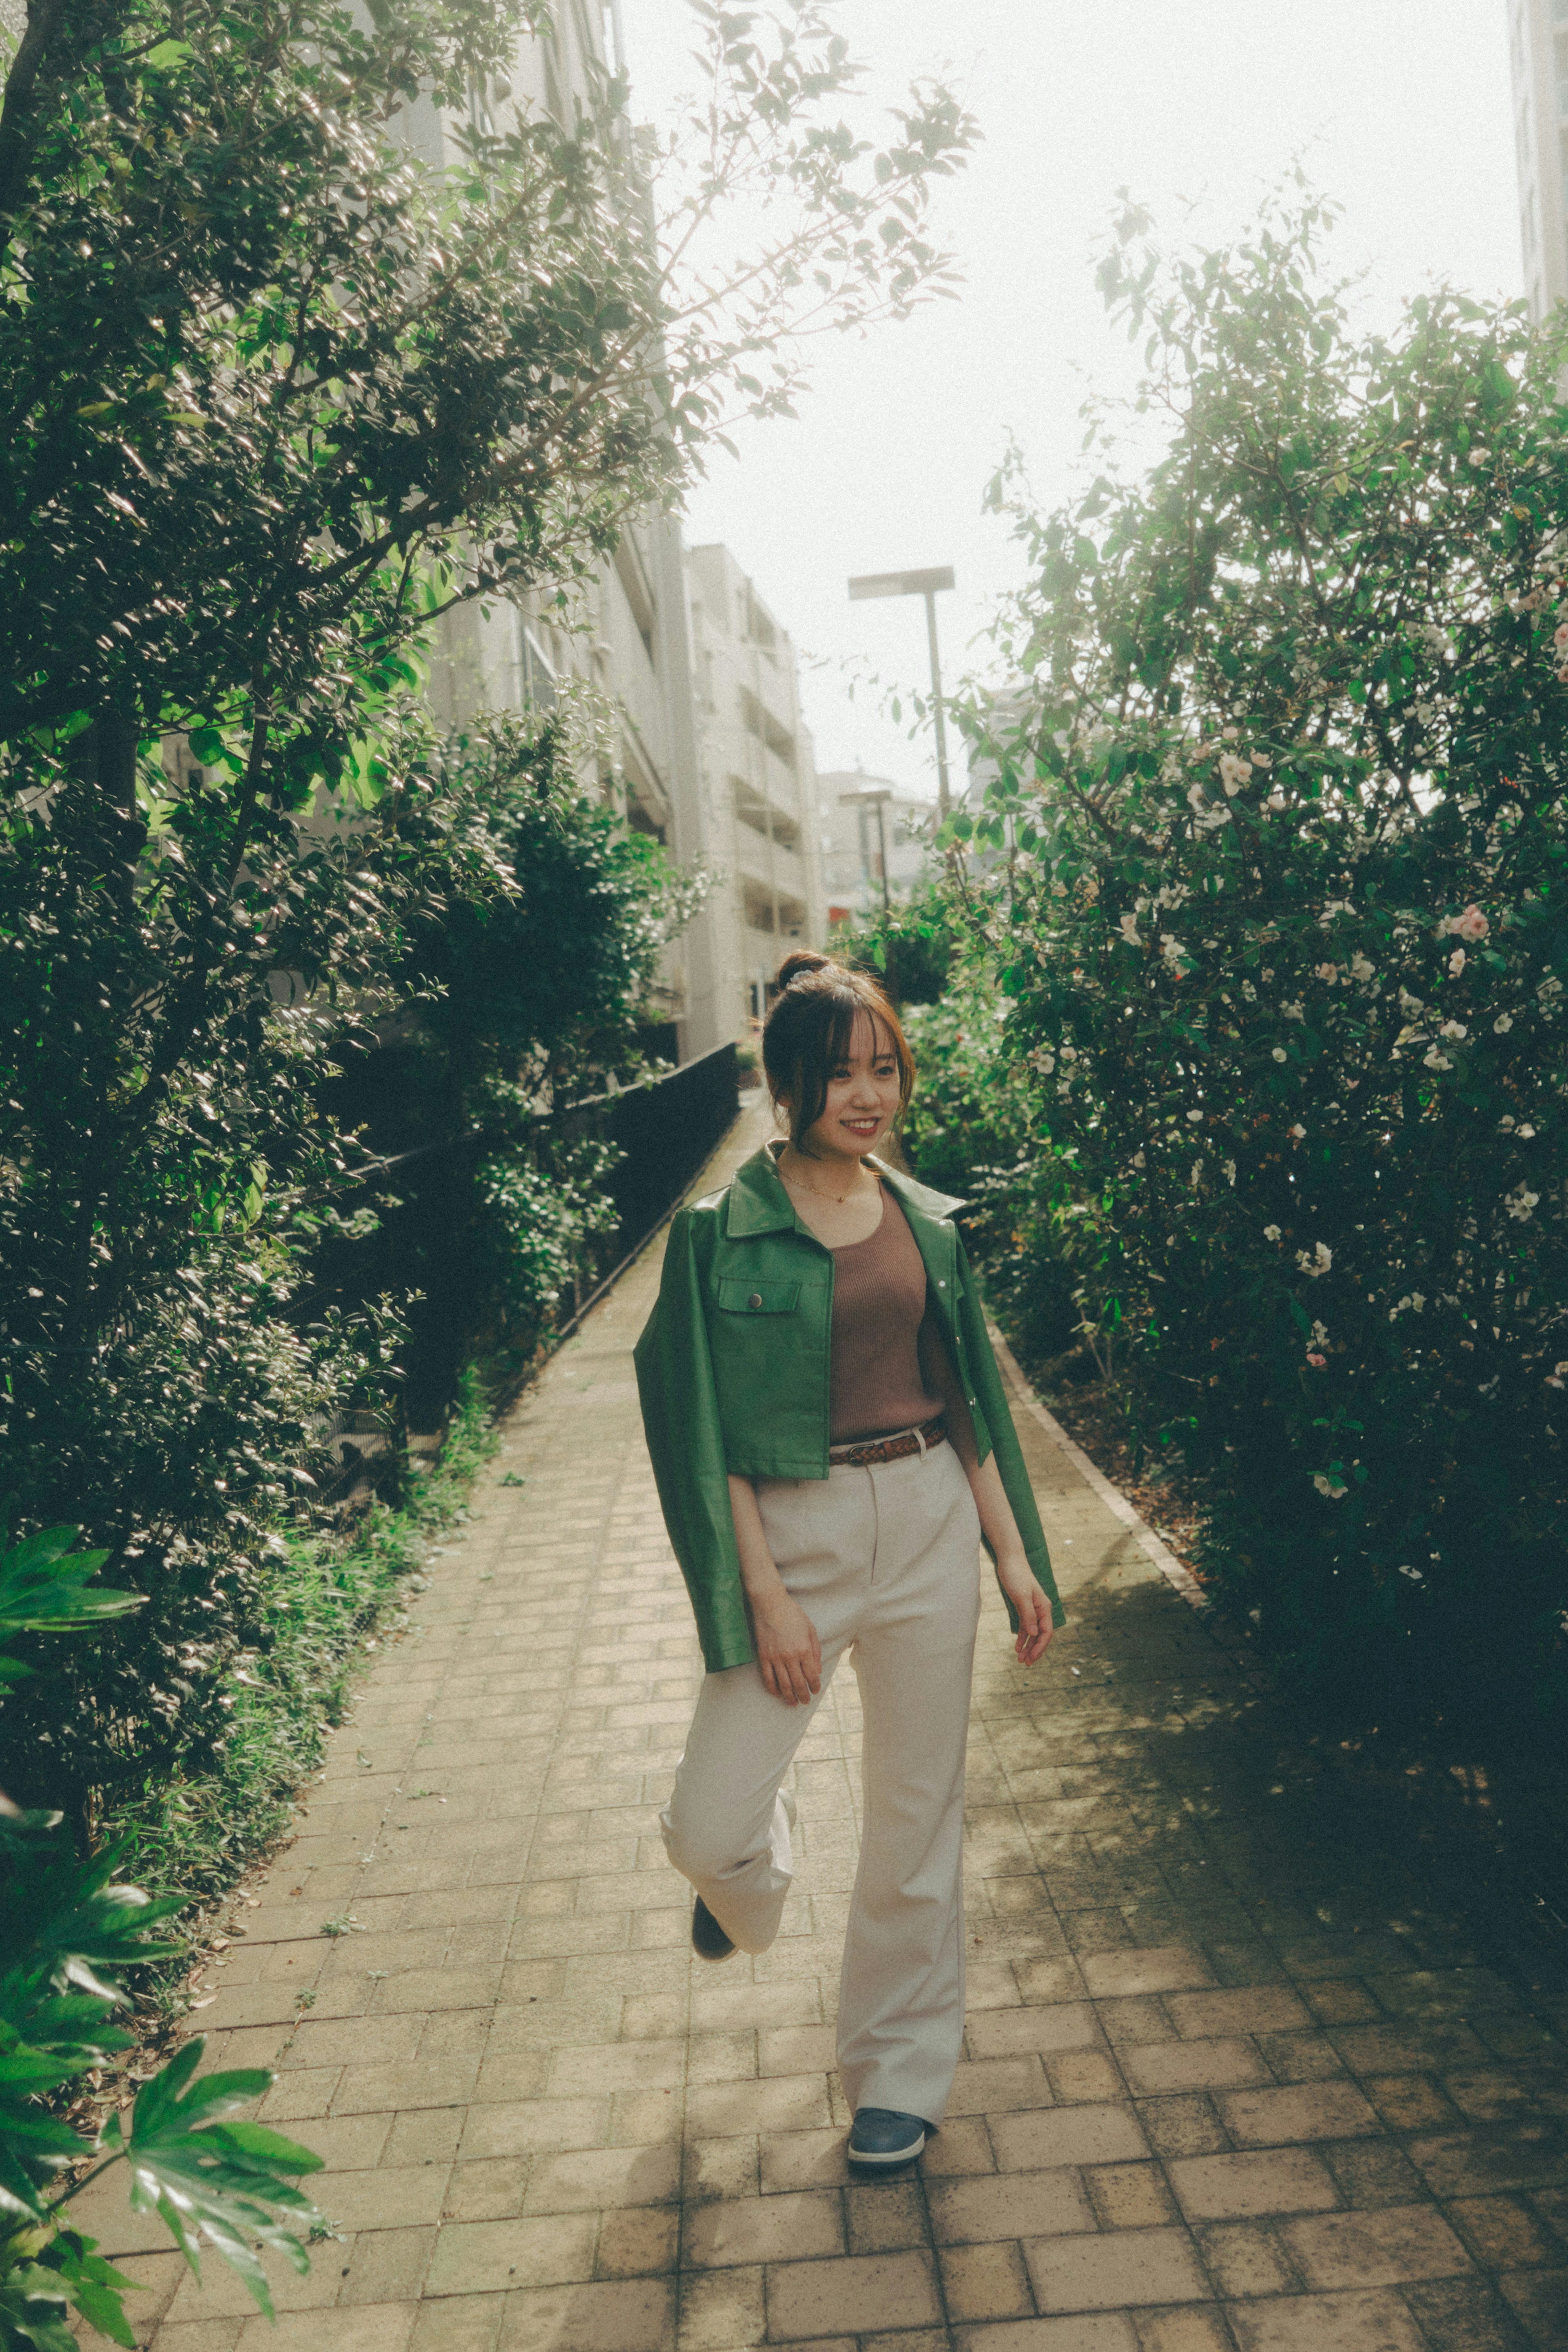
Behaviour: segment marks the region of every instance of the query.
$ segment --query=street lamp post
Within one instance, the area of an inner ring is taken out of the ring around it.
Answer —
[[[909,595],[922,595],[925,605],[937,760],[939,822],[946,822],[951,809],[935,599],[937,593],[954,589],[956,583],[952,566],[852,578],[847,583],[851,601]]]

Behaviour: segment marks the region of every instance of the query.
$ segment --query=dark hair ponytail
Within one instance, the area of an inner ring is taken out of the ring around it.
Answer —
[[[803,1137],[821,1116],[833,1068],[848,1055],[856,1020],[862,1016],[885,1035],[900,1071],[900,1117],[910,1100],[915,1075],[912,1054],[894,1007],[875,979],[816,951],[798,949],[786,957],[779,969],[777,994],[767,1017],[762,1040],[764,1072],[773,1103],[789,1107],[791,1142],[804,1150]]]

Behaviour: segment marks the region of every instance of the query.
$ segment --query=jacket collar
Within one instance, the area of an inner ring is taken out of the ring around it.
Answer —
[[[796,1229],[801,1223],[779,1175],[772,1149],[765,1145],[742,1164],[728,1186],[725,1232],[728,1239],[749,1237],[774,1231]],[[931,1189],[873,1156],[868,1162],[891,1187],[905,1212],[933,1221],[946,1217],[964,1205],[963,1201]]]

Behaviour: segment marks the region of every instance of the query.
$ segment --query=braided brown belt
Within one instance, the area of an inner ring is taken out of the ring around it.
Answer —
[[[830,1449],[829,1459],[831,1466],[874,1466],[917,1454],[924,1455],[930,1448],[946,1441],[947,1433],[944,1418],[938,1415],[919,1428],[907,1431],[884,1439]]]

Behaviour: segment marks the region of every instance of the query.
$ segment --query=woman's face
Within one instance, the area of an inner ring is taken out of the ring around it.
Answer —
[[[900,1068],[887,1031],[863,1012],[856,1015],[845,1057],[831,1068],[822,1113],[802,1139],[809,1153],[862,1160],[884,1139],[899,1108]]]

